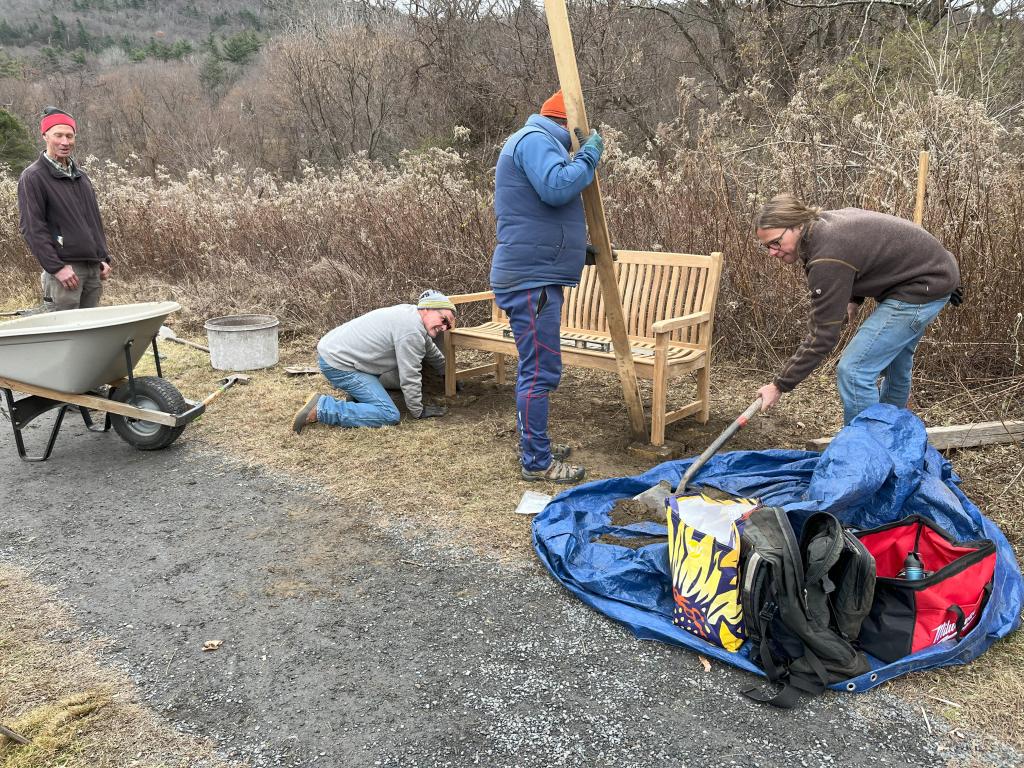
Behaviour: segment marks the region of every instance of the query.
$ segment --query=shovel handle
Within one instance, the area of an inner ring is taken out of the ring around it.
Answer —
[[[201,403],[203,406],[207,406],[222,394],[234,385],[235,381],[230,381],[222,385],[216,390],[205,398]]]
[[[762,398],[758,396],[745,411],[732,422],[690,466],[680,480],[673,494],[678,494],[686,489],[687,484],[712,456],[746,424],[758,412],[762,405]]]
[[[209,353],[209,348],[194,342],[176,337],[169,337],[163,337],[167,340],[197,349]]]

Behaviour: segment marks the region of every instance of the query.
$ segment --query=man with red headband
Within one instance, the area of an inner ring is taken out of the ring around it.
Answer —
[[[571,144],[563,95],[559,90],[505,142],[496,165],[495,202],[498,241],[489,278],[498,304],[508,315],[519,357],[516,393],[522,476],[525,480],[573,483],[584,479],[585,468],[567,463],[570,447],[551,443],[548,434],[549,393],[557,388],[561,376],[560,325],[564,287],[578,285],[587,254],[587,232],[581,192],[592,183],[604,143],[595,130],[588,138],[577,129],[580,149],[570,157]]]
[[[46,147],[40,158],[22,172],[18,186],[20,230],[30,250],[43,269],[42,279],[44,308],[49,311],[96,307],[102,293],[102,282],[108,278],[111,271],[110,260],[95,192],[89,179],[72,157],[77,131],[75,120],[65,112],[49,106],[43,113],[39,127]]]

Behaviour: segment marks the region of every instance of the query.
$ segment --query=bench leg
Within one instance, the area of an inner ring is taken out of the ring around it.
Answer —
[[[504,385],[506,382],[506,357],[503,353],[494,353],[496,382],[500,385]]]
[[[446,397],[454,397],[457,391],[456,387],[457,379],[457,364],[454,345],[448,333],[445,333],[443,342],[445,361],[444,392]]]
[[[702,404],[701,409],[697,415],[697,419],[700,424],[707,424],[710,414],[710,375],[709,366],[710,360],[708,360],[706,365],[697,371],[696,375],[697,383],[697,395]]]
[[[665,441],[667,394],[667,386],[664,378],[654,380],[653,387],[651,410],[651,444],[657,446],[663,445]]]

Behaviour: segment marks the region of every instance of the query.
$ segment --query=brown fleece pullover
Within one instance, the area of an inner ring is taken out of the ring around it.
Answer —
[[[822,212],[819,219],[806,226],[800,244],[800,255],[810,288],[811,310],[808,335],[773,381],[780,391],[787,393],[808,376],[835,347],[847,315],[847,304],[852,301],[859,303],[868,297],[881,301],[891,298],[913,304],[923,304],[949,296],[960,283],[959,269],[955,258],[928,232],[910,221],[885,214],[853,208]]]
[[[30,250],[46,273],[55,274],[69,263],[96,263],[110,260],[95,192],[89,178],[74,164],[71,177],[57,170],[42,154],[37,161],[24,170],[19,180],[17,192],[20,218],[20,230]]]

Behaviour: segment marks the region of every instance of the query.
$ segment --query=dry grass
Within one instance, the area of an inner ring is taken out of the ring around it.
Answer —
[[[49,590],[32,583],[32,573],[0,565],[0,707],[1,723],[32,740],[29,745],[18,745],[0,735],[0,768],[43,768],[60,765],[64,768],[201,768],[229,768],[232,764],[215,759],[210,743],[177,732],[136,700],[134,686],[124,673],[118,672],[98,660],[101,648],[97,641],[84,639],[69,610]]]

